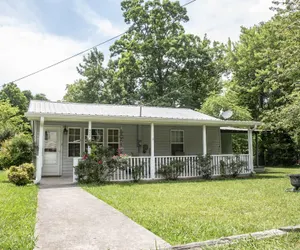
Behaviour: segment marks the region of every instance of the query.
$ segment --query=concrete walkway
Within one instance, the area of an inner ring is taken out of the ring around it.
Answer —
[[[158,249],[170,247],[170,245],[143,227],[134,222],[123,214],[107,204],[93,196],[79,187],[71,185],[71,179],[49,178],[44,178],[40,186],[38,197],[38,208],[36,230],[37,242],[36,249],[60,249],[109,250],[113,250],[117,249],[124,250]]]

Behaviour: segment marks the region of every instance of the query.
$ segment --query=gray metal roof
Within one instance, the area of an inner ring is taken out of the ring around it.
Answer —
[[[36,115],[40,116],[49,114],[54,115],[67,115],[86,116],[125,117],[129,117],[136,118],[134,117],[153,118],[176,119],[190,120],[194,120],[221,121],[221,120],[190,109],[182,108],[153,107],[146,106],[122,105],[98,104],[67,103],[33,100],[30,103],[28,111],[26,114],[28,116]]]

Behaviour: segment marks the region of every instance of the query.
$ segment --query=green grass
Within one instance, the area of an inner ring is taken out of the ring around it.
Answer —
[[[139,184],[114,184],[98,186],[94,185],[81,185],[84,189],[121,211],[135,221],[161,237],[172,245],[201,241],[215,238],[276,228],[283,226],[300,224],[300,193],[285,192],[285,189],[291,187],[286,173],[300,173],[300,168],[268,168],[268,173],[258,175],[254,178],[245,179],[204,181],[185,181]]]
[[[239,242],[235,244],[216,247],[207,248],[207,249],[212,250],[237,250],[235,249],[244,250],[255,250],[259,249],[264,250],[291,250],[300,249],[300,233],[291,233],[283,236],[270,238],[262,240],[251,239],[239,241]]]
[[[13,249],[34,249],[34,231],[36,218],[37,196],[38,189],[35,185],[31,185],[23,187],[18,187],[12,184],[7,181],[6,173],[0,170],[0,249],[6,249],[4,250]]]

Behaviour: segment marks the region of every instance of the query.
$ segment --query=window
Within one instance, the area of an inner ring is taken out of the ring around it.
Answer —
[[[107,132],[107,146],[111,148],[115,149],[116,152],[116,154],[119,148],[120,131],[119,129],[108,129]]]
[[[68,156],[71,157],[80,157],[81,153],[81,147],[80,149],[81,139],[81,129],[79,128],[69,128],[68,133]]]
[[[103,129],[94,128],[93,130],[92,128],[91,135],[91,142],[93,143],[97,143],[95,144],[102,145],[103,147],[104,140],[103,133],[104,135]],[[87,141],[88,143],[88,130],[86,127],[85,132],[85,150],[87,153],[88,146]]]
[[[184,152],[184,131],[182,130],[171,130],[171,154],[174,155],[183,154]]]

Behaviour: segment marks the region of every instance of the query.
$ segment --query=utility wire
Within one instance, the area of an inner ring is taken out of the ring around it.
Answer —
[[[24,79],[39,73],[43,71],[47,70],[58,65],[67,61],[71,59],[87,52],[104,44],[116,39],[125,34],[129,31],[128,30],[100,43],[95,45],[94,46],[79,52],[73,55],[55,63],[43,68],[38,70],[34,72],[19,78],[9,82],[6,83],[15,82],[16,82]],[[197,0],[192,0],[182,5],[182,7],[184,7],[196,1]]]

